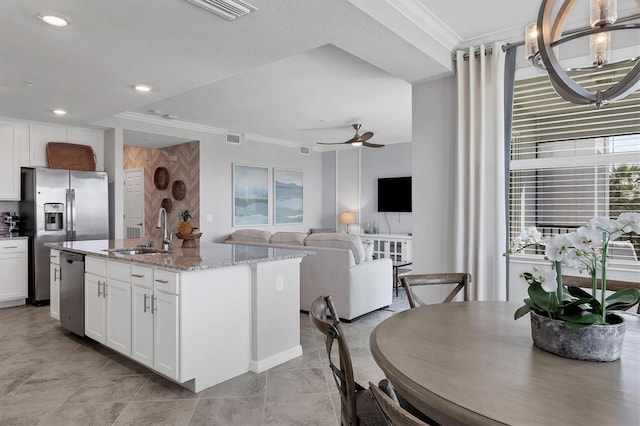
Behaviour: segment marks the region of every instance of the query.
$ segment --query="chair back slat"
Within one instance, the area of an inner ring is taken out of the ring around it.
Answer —
[[[469,300],[469,286],[472,280],[471,275],[467,273],[443,273],[441,274],[426,274],[406,275],[401,278],[402,284],[406,292],[410,307],[412,308],[426,304],[416,296],[411,289],[411,287],[418,286],[426,286],[450,284],[457,284],[444,300],[444,303],[451,302],[458,294],[462,289],[465,302]]]
[[[309,315],[312,323],[324,336],[326,349],[332,374],[340,395],[341,401],[341,410],[342,424],[349,425],[358,425],[358,421],[356,407],[356,391],[358,387],[355,382],[352,364],[348,347],[336,309],[333,300],[331,296],[320,296],[313,302],[309,311]],[[339,361],[339,367],[334,363],[332,351],[334,342],[337,342]]]
[[[406,426],[428,426],[428,424],[418,419],[403,408],[386,394],[377,386],[370,382],[369,387],[375,399],[385,416],[387,420],[391,425]]]

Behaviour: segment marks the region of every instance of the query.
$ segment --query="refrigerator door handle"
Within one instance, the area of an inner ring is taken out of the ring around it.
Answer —
[[[71,223],[72,225],[71,238],[74,242],[76,239],[76,207],[75,202],[76,204],[75,195],[75,189],[70,189],[71,207]]]
[[[66,237],[68,241],[72,240],[72,209],[71,205],[72,201],[71,194],[71,190],[66,188],[66,206],[65,211],[66,218],[65,222],[66,232]]]

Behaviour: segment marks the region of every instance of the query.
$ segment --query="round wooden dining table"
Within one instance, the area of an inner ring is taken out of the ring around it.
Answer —
[[[370,347],[374,359],[400,394],[421,411],[441,424],[584,425],[640,425],[640,315],[628,313],[621,313],[627,324],[622,355],[619,361],[601,363],[566,359],[536,348],[532,343],[528,316],[515,321],[513,315],[519,304],[504,302],[457,302],[424,306],[395,314],[378,325],[371,334]]]

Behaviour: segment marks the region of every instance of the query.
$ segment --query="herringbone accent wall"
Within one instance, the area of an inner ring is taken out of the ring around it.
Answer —
[[[191,221],[193,226],[198,227],[200,222],[199,213],[200,204],[199,195],[199,141],[187,143],[158,149],[125,145],[123,156],[124,169],[144,168],[145,206],[145,233],[155,238],[162,238],[162,230],[156,228],[158,214],[163,198],[169,198],[172,203],[172,209],[168,214],[169,220],[168,222],[174,236],[178,225],[181,220],[181,214],[184,210],[188,209],[193,217]],[[156,189],[153,178],[157,167],[166,167],[169,171],[170,182],[165,190]],[[186,186],[186,194],[183,200],[175,200],[172,195],[172,184],[177,180],[182,180]]]

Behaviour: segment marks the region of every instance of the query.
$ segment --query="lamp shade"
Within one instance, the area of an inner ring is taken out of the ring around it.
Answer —
[[[356,214],[353,212],[346,211],[348,212],[341,212],[339,215],[339,220],[340,224],[345,224],[349,225],[357,223],[356,222]]]

